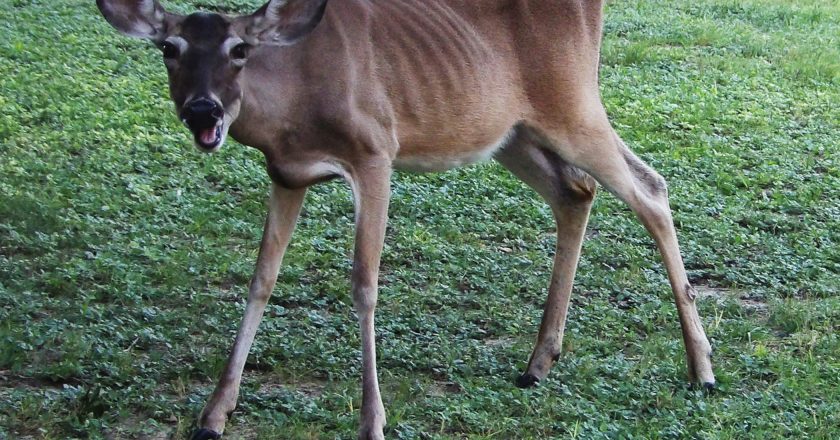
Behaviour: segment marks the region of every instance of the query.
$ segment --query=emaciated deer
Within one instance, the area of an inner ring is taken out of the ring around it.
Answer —
[[[169,13],[155,0],[97,0],[98,7],[112,25],[127,35],[149,39],[161,49],[175,107],[201,151],[212,152],[222,147],[227,135],[264,153],[272,187],[268,217],[242,323],[220,381],[202,413],[194,439],[220,438],[228,415],[235,407],[243,368],[309,185],[337,177],[348,181],[354,195],[356,219],[352,296],[362,330],[363,396],[359,438],[382,440],[385,415],[377,380],[374,325],[378,273],[387,220],[391,176],[393,170],[438,171],[493,158],[535,190],[549,203],[556,220],[557,238],[555,259],[541,326],[527,369],[516,384],[530,387],[545,377],[559,356],[575,270],[597,182],[629,205],[655,240],[664,259],[682,327],[691,381],[711,389],[715,383],[710,358],[711,348],[703,329],[679,250],[664,179],[630,151],[611,127],[599,96],[598,67],[602,27],[602,0],[331,0],[272,0],[251,15],[236,17],[200,12],[185,16]]]

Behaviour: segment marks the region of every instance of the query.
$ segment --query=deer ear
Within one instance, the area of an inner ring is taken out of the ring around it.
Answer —
[[[271,0],[256,12],[249,16],[242,17],[239,24],[242,28],[242,37],[250,43],[257,44],[279,45],[281,46],[293,44],[306,36],[315,29],[322,19],[327,5],[327,0]]]
[[[156,40],[163,38],[165,30],[165,18],[167,13],[157,0],[97,0],[97,5],[102,14],[111,25],[124,34],[134,37]]]

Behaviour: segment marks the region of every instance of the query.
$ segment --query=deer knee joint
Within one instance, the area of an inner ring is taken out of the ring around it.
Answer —
[[[249,298],[261,301],[267,301],[271,295],[273,290],[274,280],[262,278],[264,277],[255,276],[251,281],[249,289]]]
[[[644,169],[634,170],[634,177],[647,194],[656,198],[667,198],[668,193],[666,180],[655,171],[646,167]]]
[[[688,299],[692,302],[694,302],[695,301],[697,297],[697,293],[695,289],[690,284],[686,284],[685,289],[685,294]]]
[[[668,192],[667,181],[660,175],[654,171],[651,170],[651,172],[648,176],[646,183],[650,192],[654,195],[667,196]]]
[[[378,294],[376,285],[364,284],[366,285],[360,285],[354,286],[352,294],[353,298],[353,302],[355,307],[359,313],[363,313],[372,312],[375,308],[377,304],[377,298]]]
[[[624,158],[634,178],[647,193],[652,196],[663,196],[667,197],[667,183],[663,177],[628,150],[624,153]]]

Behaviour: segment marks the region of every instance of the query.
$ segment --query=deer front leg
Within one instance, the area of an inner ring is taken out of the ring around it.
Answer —
[[[374,310],[377,303],[378,277],[381,254],[384,243],[390,194],[390,165],[367,167],[348,179],[353,189],[355,199],[356,219],[356,228],[354,262],[352,276],[352,294],[360,325],[362,350],[363,378],[363,397],[359,435],[360,440],[384,440],[383,428],[386,422],[385,412],[380,393],[377,375],[374,324]]]
[[[251,282],[245,312],[229,358],[217,386],[204,409],[199,420],[199,429],[192,435],[192,440],[220,439],[228,416],[235,408],[242,374],[248,354],[269,298],[273,290],[284,253],[288,245],[303,203],[306,190],[288,190],[275,185],[272,189],[268,213],[255,272]]]

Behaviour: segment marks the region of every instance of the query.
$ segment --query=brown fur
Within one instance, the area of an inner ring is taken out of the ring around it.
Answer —
[[[602,21],[601,0],[331,0],[321,21],[324,0],[274,0],[250,16],[234,18],[203,14],[184,17],[164,13],[155,0],[97,0],[104,15],[115,27],[130,35],[148,38],[162,44],[169,38],[187,49],[180,59],[167,60],[173,99],[180,110],[190,97],[206,96],[219,100],[231,122],[230,133],[236,140],[263,151],[274,187],[263,242],[243,321],[225,371],[202,415],[195,439],[210,438],[223,431],[227,414],[234,409],[244,363],[301,206],[306,186],[339,176],[350,182],[356,199],[357,227],[352,285],[362,335],[363,387],[360,439],[382,439],[385,416],[377,381],[373,322],[380,257],[384,240],[392,169],[439,170],[493,157],[533,188],[550,204],[557,223],[557,250],[539,335],[526,372],[517,383],[526,387],[544,378],[561,353],[563,333],[575,271],[597,180],[634,210],[656,241],[665,262],[683,330],[691,379],[711,387],[714,382],[709,356],[711,349],[702,327],[680,255],[663,179],[630,151],[611,128],[599,96],[597,73]],[[255,46],[244,68],[218,47],[238,38]]]

